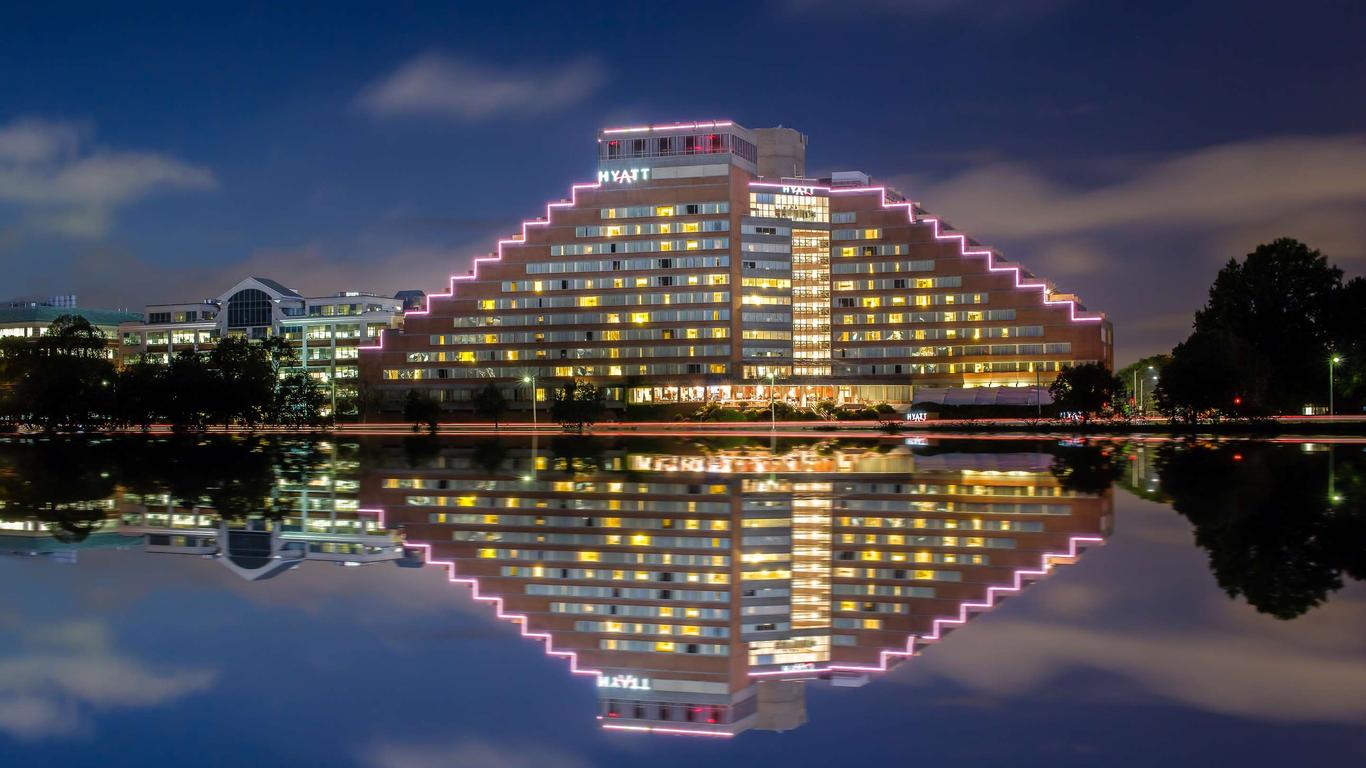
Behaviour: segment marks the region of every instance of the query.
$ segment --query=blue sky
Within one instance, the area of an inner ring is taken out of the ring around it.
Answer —
[[[303,291],[432,289],[592,170],[594,130],[623,122],[725,117],[753,126],[788,124],[810,135],[810,170],[860,169],[895,184],[931,210],[1113,316],[1120,363],[1179,341],[1219,264],[1275,236],[1292,235],[1320,248],[1353,275],[1366,265],[1366,59],[1358,49],[1366,8],[1353,2],[1235,3],[911,0],[790,0],[723,4],[278,4],[232,5],[9,3],[0,14],[0,294],[78,292],[89,306],[131,306],[217,295],[246,273],[269,275]]]

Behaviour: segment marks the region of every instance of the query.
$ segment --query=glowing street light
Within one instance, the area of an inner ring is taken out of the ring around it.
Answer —
[[[533,430],[538,430],[537,403],[537,392],[535,384],[535,375],[523,376],[523,383],[529,384],[531,389],[531,393],[533,416]]]
[[[1341,362],[1341,357],[1337,355],[1332,355],[1329,361],[1329,415],[1331,418],[1334,414],[1334,369],[1337,364]]]
[[[776,432],[776,416],[774,392],[776,377],[776,372],[769,371],[768,377],[770,384],[770,401],[771,423],[771,431]]]

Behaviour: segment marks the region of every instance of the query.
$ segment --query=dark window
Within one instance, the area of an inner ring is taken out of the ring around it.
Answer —
[[[257,289],[245,289],[233,295],[228,302],[228,327],[239,328],[255,326],[269,326],[272,321],[272,303],[270,297],[264,292]]]
[[[171,322],[171,313],[167,312],[157,312],[153,313],[150,313],[148,322],[152,324],[168,323]]]

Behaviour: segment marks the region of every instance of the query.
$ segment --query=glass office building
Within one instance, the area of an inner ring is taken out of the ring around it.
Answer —
[[[826,399],[857,403],[911,403],[915,388],[1014,388],[1047,386],[1062,367],[1084,362],[1112,363],[1111,324],[1071,296],[950,227],[907,198],[860,172],[839,172],[822,179],[805,177],[806,136],[789,128],[755,129],[724,121],[605,129],[599,133],[596,179],[554,203],[448,286],[362,357],[362,373],[395,402],[409,390],[427,391],[456,411],[491,380],[526,407],[530,393],[522,382],[534,377],[542,400],[549,388],[571,379],[585,379],[606,388],[610,401],[633,403],[767,401],[771,394],[800,405]]]
[[[121,324],[117,330],[122,365],[141,360],[166,363],[182,351],[207,352],[222,338],[237,337],[260,341],[275,336],[288,342],[298,356],[298,366],[282,372],[304,371],[325,390],[329,398],[328,412],[346,416],[356,411],[359,394],[359,350],[362,345],[376,342],[381,331],[401,322],[404,299],[348,290],[323,297],[306,297],[276,281],[260,277],[248,277],[217,298],[190,303],[147,305],[143,319]]]

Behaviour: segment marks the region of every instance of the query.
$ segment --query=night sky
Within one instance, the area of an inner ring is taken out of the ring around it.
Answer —
[[[867,171],[1114,318],[1118,365],[1181,340],[1219,265],[1278,235],[1303,239],[1355,276],[1366,270],[1366,4],[1358,2],[1088,2],[1060,0],[792,0],[785,2],[604,4],[459,3],[184,5],[5,2],[0,17],[0,296],[76,292],[85,306],[127,307],[216,296],[246,274],[268,275],[313,296],[339,290],[438,289],[493,242],[593,172],[595,130],[614,124],[728,117],[753,128],[783,123],[809,134],[808,172]]]

